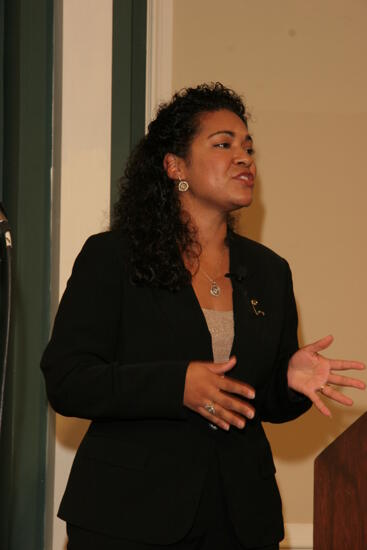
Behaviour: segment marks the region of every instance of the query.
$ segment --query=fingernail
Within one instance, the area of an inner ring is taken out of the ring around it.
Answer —
[[[253,417],[255,416],[253,411],[248,411],[246,414],[247,418],[251,419],[255,418]]]
[[[248,398],[253,399],[255,398],[255,393],[252,392],[248,394]]]
[[[245,422],[241,421],[239,421],[237,422],[237,426],[239,429],[243,429],[245,425]]]

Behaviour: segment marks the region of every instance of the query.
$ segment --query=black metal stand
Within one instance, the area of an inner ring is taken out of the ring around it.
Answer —
[[[0,262],[2,283],[0,289],[1,296],[0,301],[2,310],[0,319],[1,325],[0,369],[0,440],[1,438],[4,411],[5,391],[8,357],[10,329],[11,309],[12,274],[11,265],[11,257],[12,243],[10,227],[1,202],[0,204]]]

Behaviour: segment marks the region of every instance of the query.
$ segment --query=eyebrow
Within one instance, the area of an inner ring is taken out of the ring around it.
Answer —
[[[209,135],[208,138],[210,138],[219,134],[225,134],[233,138],[235,137],[235,133],[233,131],[229,130],[219,130]],[[247,142],[248,141],[252,142],[253,140],[251,135],[249,134],[247,134],[244,140],[245,141]]]

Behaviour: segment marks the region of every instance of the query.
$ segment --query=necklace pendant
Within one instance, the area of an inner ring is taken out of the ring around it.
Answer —
[[[214,281],[212,281],[210,291],[211,295],[212,295],[216,297],[220,295],[221,290],[217,283]]]

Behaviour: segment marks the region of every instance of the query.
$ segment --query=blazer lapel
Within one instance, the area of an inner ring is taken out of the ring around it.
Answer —
[[[256,379],[256,363],[261,352],[264,328],[264,316],[267,314],[262,315],[256,290],[256,281],[259,275],[254,271],[254,267],[251,263],[251,258],[246,256],[246,248],[243,241],[238,238],[235,234],[230,234],[229,240],[230,246],[230,271],[233,288],[233,305],[235,334],[231,354],[237,356],[237,363],[231,373],[235,377],[250,383]],[[258,304],[250,303],[255,300]]]
[[[162,316],[166,319],[169,333],[168,338],[172,338],[176,349],[182,359],[194,360],[213,361],[211,336],[202,311],[191,284],[179,291],[174,292],[158,289],[153,289],[155,304],[161,311]]]

